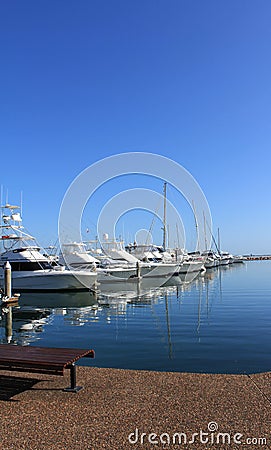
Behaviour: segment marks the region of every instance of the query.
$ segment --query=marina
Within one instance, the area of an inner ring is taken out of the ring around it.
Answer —
[[[271,284],[270,277],[271,263],[267,261],[250,261],[244,264],[232,264],[207,270],[202,274],[180,277],[172,277],[161,287],[159,279],[147,279],[132,283],[118,283],[118,289],[114,283],[101,284],[97,292],[47,293],[22,293],[19,302],[19,308],[13,308],[13,332],[11,342],[16,344],[55,347],[92,347],[96,350],[95,366],[147,370],[217,373],[252,373],[270,370],[270,350],[271,334],[269,325]],[[1,342],[6,344],[5,317],[1,318]]]
[[[0,450],[77,450],[188,449],[271,449],[270,418],[271,388],[271,250],[270,167],[271,65],[268,56],[271,43],[271,1],[254,2],[124,1],[43,2],[1,2],[1,88],[0,279]]]
[[[1,342],[26,346],[85,348],[96,348],[95,364],[100,367],[164,371],[217,373],[251,373],[269,370],[270,338],[268,319],[270,312],[268,298],[271,288],[263,291],[262,286],[268,284],[270,261],[252,261],[248,258],[220,250],[220,238],[218,229],[218,245],[212,235],[215,250],[189,252],[180,248],[167,248],[166,206],[164,208],[163,245],[132,243],[125,245],[123,241],[112,239],[105,233],[99,246],[91,241],[62,243],[59,253],[50,254],[39,246],[34,237],[24,230],[19,206],[6,203],[2,208],[0,271],[3,304],[1,320]],[[6,300],[17,300],[17,304],[8,307]],[[255,280],[255,289],[251,288],[251,280]]]
[[[25,231],[20,212],[22,206],[13,205],[6,202],[1,208],[0,243],[0,288],[4,289],[4,278],[5,264],[10,264],[12,272],[12,287],[20,292],[40,292],[85,291],[96,290],[97,283],[124,282],[132,282],[143,279],[158,279],[160,287],[175,276],[194,274],[194,277],[210,268],[243,262],[243,256],[233,256],[228,252],[220,251],[220,237],[218,247],[212,234],[212,237],[216,247],[216,251],[211,250],[189,252],[183,248],[171,248],[167,247],[166,204],[166,197],[164,197],[163,240],[162,246],[151,243],[142,245],[135,241],[125,246],[123,241],[109,238],[108,234],[104,233],[104,240],[94,247],[88,246],[92,242],[59,242],[59,253],[51,254],[41,248],[34,237]],[[164,193],[166,193],[166,183],[164,183]],[[196,230],[198,226],[195,212]],[[205,241],[207,247],[207,239]]]

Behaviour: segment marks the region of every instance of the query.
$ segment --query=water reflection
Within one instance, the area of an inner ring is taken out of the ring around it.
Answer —
[[[235,347],[230,346],[241,329],[238,317],[243,311],[227,292],[226,286],[235,286],[239,277],[231,284],[231,275],[244,270],[244,266],[226,266],[208,271],[195,277],[173,277],[161,287],[158,279],[144,279],[140,282],[126,283],[117,283],[117,291],[113,283],[100,284],[98,293],[25,293],[21,295],[19,308],[13,308],[13,333],[11,342],[26,345],[41,341],[41,345],[54,346],[83,346],[91,344],[96,350],[96,365],[106,367],[143,368],[155,370],[199,370],[199,366],[206,371],[209,367],[221,370],[229,364],[234,365],[231,360]],[[0,322],[1,342],[7,342],[5,331],[5,315]],[[247,350],[250,342],[245,342]]]
[[[91,292],[35,293],[21,293],[19,307],[12,308],[12,315],[3,309],[0,319],[1,342],[18,343],[22,345],[27,345],[39,339],[46,326],[52,325],[54,318],[62,317],[65,324],[72,326],[82,326],[90,322],[96,322],[103,316],[109,324],[114,316],[126,316],[128,304],[130,308],[154,305],[164,300],[166,311],[167,331],[169,346],[171,348],[170,327],[170,316],[168,304],[169,296],[175,295],[179,299],[182,292],[189,290],[191,282],[196,282],[195,274],[176,276],[169,280],[162,286],[160,279],[145,279],[135,282],[117,283],[117,291],[115,283],[105,283],[100,285],[96,293]]]
[[[95,294],[91,292],[72,292],[52,293],[48,292],[36,293],[32,293],[21,293],[20,300],[19,302],[20,306],[26,306],[54,308],[68,307],[85,307],[93,305],[97,303],[97,298]]]
[[[49,324],[52,312],[50,309],[26,307],[9,307],[7,311],[5,307],[1,309],[1,316],[0,329],[1,335],[0,339],[1,343],[10,343],[14,344],[27,345],[39,339],[39,334],[43,332],[44,328],[44,325]]]

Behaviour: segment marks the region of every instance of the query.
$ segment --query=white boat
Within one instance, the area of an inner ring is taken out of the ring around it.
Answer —
[[[233,255],[228,252],[221,252],[222,259],[223,258],[228,259],[228,263],[231,264],[234,262],[234,258]]]
[[[96,270],[96,265],[100,262],[95,258],[87,253],[85,245],[83,243],[74,242],[62,244],[60,253],[58,256],[58,260],[59,264],[70,267],[70,268],[75,269]]]
[[[176,276],[179,272],[180,263],[175,261],[174,260],[174,255],[172,255],[168,252],[163,250],[163,247],[159,246],[140,244],[133,243],[129,245],[125,248],[128,250],[124,253],[128,253],[129,257],[133,257],[140,261],[141,273],[142,277],[170,277],[176,274]]]
[[[224,252],[216,253],[211,250],[202,253],[202,255],[205,259],[204,266],[205,264],[206,269],[207,269],[219,266],[226,266],[233,263],[234,259],[232,255],[228,252]]]
[[[207,251],[207,250],[201,253],[201,254],[204,259],[204,265],[206,269],[211,269],[218,266],[218,256],[211,250]]]
[[[12,271],[12,288],[16,291],[58,291],[81,290],[90,290],[96,282],[97,276],[96,272],[83,270],[77,271],[68,270],[63,266],[59,265],[46,254],[43,254],[34,237],[24,231],[24,229],[18,206],[7,204],[2,207],[2,222],[0,228],[0,240],[1,244],[0,265],[0,287],[4,287],[4,266],[7,261],[10,263]]]
[[[78,270],[95,270],[97,274],[97,281],[100,283],[108,282],[125,281],[130,279],[136,277],[136,268],[134,263],[132,267],[128,267],[125,261],[122,265],[120,260],[118,264],[104,255],[99,254],[99,258],[95,257],[88,252],[85,243],[73,242],[62,244],[62,248],[59,257],[59,263],[68,265],[70,268]]]
[[[207,257],[204,263],[205,268],[208,269],[216,267],[216,262],[213,258]]]
[[[226,265],[231,264],[233,261],[233,256],[231,255],[227,252],[220,252],[219,259],[219,265],[223,266]]]
[[[176,258],[180,263],[179,270],[179,274],[183,274],[190,273],[199,272],[204,270],[204,257],[201,256],[199,252],[194,252],[188,253],[184,250],[182,249],[177,249],[175,250]]]
[[[203,270],[204,270],[204,261],[202,260],[198,260],[193,259],[189,260],[184,260],[180,266],[179,271],[180,274],[195,272],[199,272]]]
[[[234,255],[233,258],[233,263],[244,263],[244,257],[240,255]]]

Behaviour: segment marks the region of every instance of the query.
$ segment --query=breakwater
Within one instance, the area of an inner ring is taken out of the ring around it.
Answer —
[[[271,255],[244,255],[243,258],[245,260],[271,260]]]

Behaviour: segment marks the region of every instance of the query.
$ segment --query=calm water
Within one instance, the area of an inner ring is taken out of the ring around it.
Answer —
[[[92,348],[97,352],[95,360],[81,360],[83,364],[88,364],[103,367],[180,371],[234,373],[247,373],[271,370],[271,262],[267,261],[233,265],[209,271],[190,283],[184,283],[178,278],[169,286],[155,288],[154,282],[141,286],[136,284],[118,285],[118,292],[113,285],[106,286],[96,298],[89,293],[67,294],[22,294],[20,300],[20,309],[13,309],[13,342],[26,345]],[[1,342],[6,342],[5,320],[2,316],[0,332]]]

